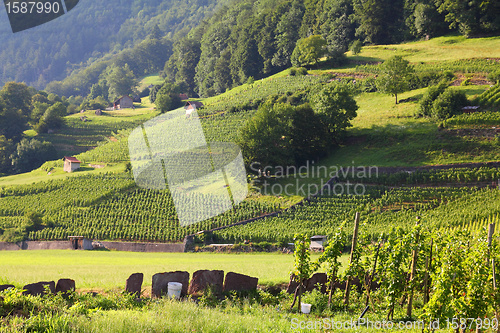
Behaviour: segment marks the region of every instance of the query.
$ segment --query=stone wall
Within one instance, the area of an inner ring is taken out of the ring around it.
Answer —
[[[141,252],[185,252],[185,243],[145,243],[123,242],[111,242],[101,241],[100,243],[105,249],[122,251]],[[70,241],[23,241],[15,243],[0,242],[0,250],[39,250],[60,249],[58,250],[67,249],[72,249]]]
[[[21,241],[23,242],[12,243],[4,242],[0,242],[0,250],[37,250],[60,249],[71,249],[71,245],[70,241]]]
[[[99,241],[106,249],[113,250],[121,251],[140,252],[184,252],[185,246],[183,243],[143,243],[125,242]]]

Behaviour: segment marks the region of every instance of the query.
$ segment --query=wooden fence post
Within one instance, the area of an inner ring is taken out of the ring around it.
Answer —
[[[488,256],[487,260],[489,263],[490,253],[490,249],[492,244],[493,236],[495,229],[495,223],[490,223],[492,224],[489,224],[488,232],[488,236],[487,240],[488,244]]]
[[[410,285],[410,290],[407,309],[407,317],[411,319],[412,311],[413,295],[414,293],[412,284],[416,274],[417,261],[418,257],[418,252],[415,248],[412,252],[412,258],[411,271],[409,283]],[[419,233],[417,233],[415,243],[416,241],[416,247],[419,241]],[[420,221],[421,220],[417,219],[416,225],[418,225]]]
[[[355,249],[357,242],[359,225],[360,213],[356,211],[354,227],[354,231],[352,241],[351,252],[350,256],[349,265],[351,265],[353,261]],[[349,299],[351,279],[350,275],[347,279],[345,292],[344,303],[345,307],[347,308],[349,304]]]
[[[429,256],[426,261],[426,271],[424,277],[424,305],[428,303],[429,299],[429,295],[430,285],[429,280],[430,276],[429,275],[429,271],[431,270],[432,264],[432,259],[433,243],[433,239],[431,239],[431,243]]]

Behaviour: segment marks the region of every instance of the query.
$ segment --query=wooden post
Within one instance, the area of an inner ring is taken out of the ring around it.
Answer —
[[[351,251],[349,263],[351,265],[353,261],[355,249],[357,242],[359,225],[360,213],[356,211],[354,227],[354,231],[352,241]],[[350,291],[351,277],[348,277],[346,284],[344,303],[345,307],[347,308],[349,304],[349,297]]]
[[[487,264],[489,264],[490,258],[490,253],[492,244],[493,236],[495,229],[495,223],[490,223],[488,229],[488,235],[487,240],[488,244],[487,260],[486,258]]]
[[[374,263],[371,275],[369,278],[367,288],[367,294],[365,306],[368,306],[370,298],[371,286],[373,280],[375,275],[377,265],[378,257],[381,245],[379,242],[375,256]]]
[[[492,259],[492,270],[493,284],[493,288],[496,292],[497,287],[496,282],[496,274],[495,263],[495,259]],[[500,319],[500,314],[497,309],[496,311],[495,309],[495,317],[497,320],[497,324]],[[500,324],[498,328],[497,327],[497,332],[500,332]]]
[[[411,267],[410,282],[409,280],[410,286],[410,290],[407,309],[407,317],[411,319],[412,311],[413,294],[414,294],[412,284],[416,274],[417,261],[418,257],[418,251],[415,249],[412,254],[412,262]],[[419,239],[419,233],[417,233],[415,242],[417,243],[414,245],[418,245]],[[416,224],[417,226],[420,222],[420,219],[418,217]]]
[[[432,257],[433,243],[433,239],[431,239],[430,253],[429,256],[426,261],[426,271],[424,277],[424,304],[427,304],[429,300],[429,289],[430,291],[429,284],[429,271],[431,270],[432,264]]]

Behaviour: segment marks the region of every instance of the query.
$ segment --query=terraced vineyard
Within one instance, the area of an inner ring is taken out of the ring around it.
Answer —
[[[382,233],[386,233],[393,227],[400,227],[407,231],[413,227],[417,216],[421,217],[423,225],[436,229],[460,226],[467,226],[471,223],[485,219],[500,213],[500,191],[487,189],[480,190],[465,188],[408,188],[388,190],[373,188],[365,196],[325,196],[317,198],[306,204],[285,212],[276,217],[272,217],[245,225],[233,227],[215,232],[215,236],[219,242],[242,242],[246,240],[257,242],[263,241],[284,242],[292,242],[295,233],[306,233],[310,235],[318,234],[332,236],[343,222],[347,221],[347,231],[351,232],[353,219],[355,212],[362,212],[361,222],[363,233],[369,237],[376,238]]]
[[[500,84],[495,84],[497,85],[493,86],[489,89],[480,95],[475,99],[475,103],[485,107],[493,107],[497,108],[500,107]]]
[[[30,238],[47,240],[64,239],[71,235],[82,235],[92,239],[106,239],[136,241],[158,241],[162,242],[175,241],[181,241],[186,235],[193,234],[201,230],[205,230],[227,225],[277,210],[274,205],[268,205],[253,201],[245,201],[232,210],[218,216],[199,223],[184,227],[180,226],[175,210],[171,195],[167,190],[160,191],[152,190],[135,189],[135,190],[117,195],[99,204],[88,207],[70,207],[53,215],[57,227],[50,229],[45,229],[30,233]]]
[[[200,116],[229,111],[227,110],[246,109],[256,109],[256,105],[261,101],[272,95],[290,95],[297,91],[306,89],[317,84],[328,80],[327,76],[310,75],[300,76],[284,76],[267,78],[252,84],[247,84],[215,97],[210,98],[205,101],[206,106],[202,109],[198,111]]]
[[[477,168],[454,168],[442,170],[438,169],[416,170],[411,172],[405,171],[390,173],[374,173],[370,175],[362,174],[358,175],[347,169],[345,174],[341,172],[339,179],[359,183],[379,184],[391,186],[395,186],[400,184],[411,185],[427,184],[428,185],[437,185],[447,183],[491,182],[497,182],[500,178],[500,169],[493,167],[481,167]]]
[[[128,174],[104,174],[93,176],[72,177],[65,180],[39,183],[35,185],[12,187],[0,191],[0,229],[21,229],[26,222],[25,215],[35,211],[43,216],[44,224],[35,230],[29,230],[28,238],[34,240],[51,240],[66,239],[71,235],[82,235],[94,239],[114,239],[134,241],[179,241],[189,234],[230,224],[277,210],[277,205],[273,203],[263,203],[253,200],[244,201],[234,209],[214,218],[186,227],[180,227],[171,196],[168,190],[151,190],[137,189],[134,182]],[[200,198],[201,202],[207,198]]]

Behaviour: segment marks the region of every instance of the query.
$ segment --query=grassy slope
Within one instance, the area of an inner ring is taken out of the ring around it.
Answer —
[[[411,62],[432,62],[476,58],[499,58],[499,49],[500,37],[480,38],[472,38],[468,39],[462,36],[449,36],[435,38],[428,41],[419,41],[395,45],[385,45],[369,46],[363,47],[358,60],[365,60],[364,57],[380,60],[384,60],[393,55],[401,55]]]
[[[294,255],[274,253],[223,254],[217,253],[150,253],[103,251],[43,250],[39,251],[0,251],[0,284],[11,283],[19,287],[36,281],[55,280],[62,278],[73,278],[76,282],[77,288],[90,288],[107,289],[124,288],[125,282],[129,275],[136,272],[144,273],[144,286],[151,286],[152,275],[160,272],[182,270],[190,273],[202,269],[215,269],[227,272],[231,271],[258,277],[261,284],[278,283],[288,282],[290,271],[293,267]],[[318,254],[313,254],[311,258],[316,259]],[[347,257],[343,257],[343,262],[347,262]]]
[[[462,146],[462,148],[453,147],[451,154],[442,154],[438,151],[446,150],[447,142],[441,142],[433,148],[432,142],[441,141],[436,124],[428,120],[411,118],[417,108],[417,103],[413,102],[394,105],[393,97],[376,93],[358,95],[357,100],[359,105],[358,116],[353,122],[353,126],[348,133],[355,137],[321,163],[328,165],[352,165],[353,160],[355,164],[386,165],[417,165],[454,163],[472,160],[483,161],[498,159],[498,151],[492,150],[486,142],[473,143],[475,150],[473,154],[468,154],[462,150],[469,142],[451,142],[451,146]],[[449,36],[428,40],[395,45],[365,46],[360,56],[352,56],[348,53],[349,59],[356,61],[364,61],[369,60],[378,61],[386,59],[395,54],[405,55],[411,62],[429,62],[434,63],[445,60],[454,60],[472,58],[500,58],[499,37],[468,39],[461,36]],[[62,149],[62,153],[73,154],[95,147],[97,143],[112,136],[112,132],[124,128],[131,128],[157,114],[152,110],[153,106],[146,97],[141,106],[135,110],[108,111],[108,116],[96,117],[91,110],[84,114],[93,121],[84,124],[79,120],[80,114],[71,115],[67,119],[70,126],[53,135],[43,134],[40,139],[52,141]],[[271,91],[276,84],[275,79],[287,76],[287,70],[265,79],[256,81],[252,86],[245,84],[220,95],[202,100],[207,106],[221,104],[228,105],[233,101],[251,99],[256,95],[264,95],[253,91]],[[38,172],[0,179],[0,184],[30,183],[45,178]],[[418,142],[420,150],[432,147],[427,153],[414,155],[408,158],[406,151],[415,149]],[[486,86],[463,87],[470,96],[481,93]],[[158,83],[162,80],[157,76],[148,76],[142,80],[141,86]],[[384,145],[378,145],[377,133],[380,140],[387,132],[393,133],[392,143],[385,141]],[[400,98],[420,97],[426,90],[416,90],[401,95]],[[366,145],[366,134],[372,135],[375,144]],[[211,127],[224,126],[224,119],[215,123]],[[420,133],[420,137],[415,143],[411,136],[416,133]],[[356,67],[352,64],[344,70],[354,71]],[[411,138],[412,147],[405,138]],[[310,71],[317,74],[325,70]],[[403,147],[402,153],[398,154],[399,147]],[[298,89],[302,85],[299,81],[296,86]]]

